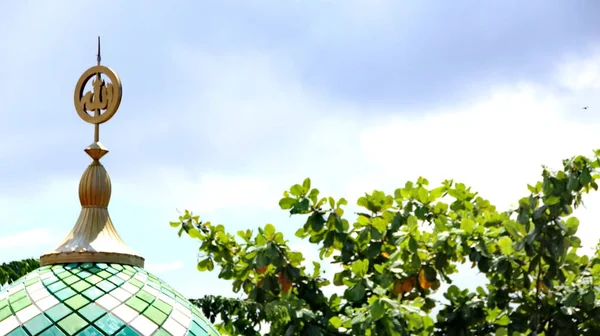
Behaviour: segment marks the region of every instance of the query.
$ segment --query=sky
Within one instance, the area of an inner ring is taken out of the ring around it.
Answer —
[[[600,20],[600,2],[593,0],[566,1],[550,0],[480,2],[476,1],[273,1],[233,2],[83,1],[1,1],[0,7],[0,262],[37,257],[55,247],[74,225],[80,210],[77,188],[79,179],[91,159],[82,151],[93,141],[93,126],[81,121],[73,107],[73,91],[80,74],[96,63],[96,36],[102,36],[102,63],[117,71],[123,83],[123,99],[118,113],[100,128],[100,140],[111,152],[102,159],[114,185],[109,212],[118,231],[129,246],[146,258],[146,268],[189,297],[231,294],[230,282],[216,280],[218,275],[196,271],[198,243],[181,237],[168,224],[187,208],[204,219],[223,224],[232,232],[271,223],[286,234],[293,248],[302,251],[309,261],[318,258],[314,247],[292,236],[303,220],[291,217],[277,206],[284,190],[308,177],[323,194],[355,200],[364,193],[375,189],[390,192],[423,175],[434,185],[451,178],[465,183],[505,210],[528,194],[526,185],[540,180],[541,166],[559,167],[562,159],[600,149]],[[600,240],[600,230],[594,229],[600,214],[600,196],[586,197],[586,209],[578,209],[579,235],[587,249]],[[481,284],[482,279],[466,271],[454,279],[461,287]]]

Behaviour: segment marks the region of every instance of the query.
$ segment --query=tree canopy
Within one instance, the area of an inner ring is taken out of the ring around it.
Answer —
[[[367,193],[356,201],[361,211],[350,216],[344,212],[347,200],[324,197],[308,178],[286,191],[279,202],[280,207],[294,216],[302,216],[307,220],[296,232],[297,237],[307,240],[317,247],[322,261],[313,264],[314,272],[308,272],[302,252],[291,250],[283,234],[271,223],[254,231],[249,229],[230,234],[224,225],[215,225],[187,211],[171,224],[180,233],[200,242],[198,271],[218,271],[220,279],[231,281],[233,291],[242,295],[243,299],[208,296],[194,301],[212,321],[220,317],[219,327],[224,335],[260,335],[259,324],[268,324],[272,335],[600,335],[600,249],[590,256],[580,253],[581,241],[576,235],[580,221],[571,214],[582,203],[584,195],[598,189],[599,150],[591,157],[579,156],[563,161],[562,169],[555,171],[543,167],[540,181],[527,186],[529,194],[519,200],[516,208],[501,211],[466,185],[448,180],[432,188],[424,177],[407,183],[390,194],[382,191]],[[451,282],[459,264],[469,264],[487,278],[488,285],[472,289]],[[321,272],[321,264],[328,262],[339,264],[341,268],[330,281],[343,289],[343,294],[326,294],[322,289],[331,283]],[[435,301],[431,296],[439,290],[441,282],[449,285],[443,295],[448,302]],[[432,312],[437,306],[437,317]]]
[[[8,285],[22,277],[26,275],[30,272],[40,267],[39,260],[31,258],[18,261],[13,261],[8,263],[4,263],[0,264],[0,287],[4,285]]]

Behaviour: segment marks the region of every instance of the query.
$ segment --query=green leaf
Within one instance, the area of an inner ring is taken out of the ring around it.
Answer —
[[[369,244],[369,245],[365,254],[366,258],[371,260],[377,258],[382,252],[381,247],[382,249],[382,243],[380,242],[376,242]]]
[[[300,252],[289,252],[288,251],[287,256],[289,259],[290,263],[295,264],[295,263],[300,264],[304,259],[304,257],[302,253]],[[275,252],[277,252],[277,250],[278,249],[274,248]]]
[[[283,244],[284,242],[283,238],[283,234],[281,232],[277,232],[272,238],[273,241],[279,244]]]
[[[385,219],[378,217],[374,217],[376,218],[373,218],[371,225],[379,232],[382,234],[386,232],[388,223],[385,220]]]
[[[256,258],[256,262],[255,266],[258,268],[261,268],[269,265],[269,261],[265,252],[263,250],[258,253]]]
[[[308,199],[306,198],[302,198],[299,202],[298,201],[290,211],[291,214],[302,214],[308,212],[310,204]]]
[[[407,226],[409,230],[411,232],[418,229],[418,221],[417,217],[413,216],[409,216],[407,219]]]
[[[175,227],[175,228],[180,226],[181,224],[181,222],[172,221],[171,223],[170,221],[170,225],[171,227]]]
[[[513,248],[512,246],[513,242],[511,238],[507,236],[502,236],[498,241],[498,245],[500,249],[504,254],[509,255],[513,252]]]
[[[576,191],[580,186],[579,180],[576,174],[572,173],[571,173],[568,180],[567,185],[567,189],[570,191]]]
[[[371,316],[374,322],[380,319],[384,316],[386,311],[385,306],[381,300],[376,300],[370,307]]]
[[[320,276],[321,272],[321,264],[315,261],[312,262],[313,266],[313,278]]]
[[[403,304],[399,306],[399,307],[408,312],[416,314],[420,316],[424,316],[426,315],[424,311],[418,307],[405,304]]]
[[[293,196],[299,197],[303,195],[304,193],[304,189],[301,185],[297,184],[296,184],[291,187],[290,192]]]
[[[310,190],[311,186],[311,182],[310,178],[306,178],[303,182],[302,189],[303,187],[303,193],[306,194]]]
[[[361,225],[363,226],[367,226],[369,223],[369,219],[363,215],[359,215],[357,218],[357,222]]]
[[[495,335],[498,336],[508,336],[508,329],[504,327],[502,327],[497,329],[496,328]]]
[[[345,291],[345,298],[352,302],[357,302],[361,300],[364,297],[365,293],[365,287],[362,281],[361,281],[354,286],[349,288]]]
[[[341,327],[343,323],[341,319],[337,316],[333,316],[333,317],[329,319],[329,323],[336,329],[342,328]]]
[[[319,191],[319,190],[315,188],[315,189],[310,190],[310,192],[308,196],[309,199],[311,200],[315,207],[319,207],[318,199]]]
[[[353,263],[352,266],[352,271],[358,278],[362,278],[367,274],[369,265],[369,260],[365,259],[363,260],[359,260]]]
[[[520,238],[521,236],[518,231],[517,226],[515,222],[509,220],[505,220],[503,223],[504,227],[506,230],[512,237],[516,238]]]
[[[408,243],[408,248],[411,252],[416,253],[418,250],[418,244],[416,240],[413,236],[410,236]]]
[[[276,228],[271,224],[266,224],[264,228],[264,233],[267,238],[273,236],[276,231]]]
[[[477,263],[478,268],[482,273],[486,273],[489,271],[490,265],[490,259],[483,257]]]
[[[561,199],[557,196],[551,196],[544,199],[544,204],[549,205],[554,205],[559,203]]]
[[[421,203],[425,203],[424,204],[428,202],[428,191],[424,187],[420,187],[417,189],[417,193],[418,199]]]
[[[592,181],[592,177],[590,173],[589,169],[585,168],[581,173],[581,174],[579,177],[579,181],[582,185],[586,185],[588,184]]]
[[[341,232],[345,232],[346,230],[343,223],[342,219],[334,212],[331,212],[328,218],[327,223],[328,227],[333,228],[338,231]]]
[[[379,273],[384,273],[386,270],[386,266],[385,266],[381,264],[374,264],[374,269]],[[390,269],[390,272],[392,272],[392,269]],[[403,271],[399,269],[399,272]]]
[[[214,268],[214,264],[212,259],[210,258],[206,258],[197,263],[197,269],[202,272],[203,271],[207,271],[205,270],[212,271]]]
[[[459,227],[467,233],[472,233],[474,229],[475,225],[475,221],[469,218],[463,218]]]
[[[255,242],[256,246],[262,246],[266,244],[267,242],[266,238],[262,235],[257,235],[255,239]]]
[[[289,197],[284,197],[279,201],[279,205],[282,210],[285,210],[293,208],[293,207],[297,202],[297,200],[293,198]]]
[[[572,235],[576,233],[578,229],[579,224],[579,220],[575,217],[569,217],[566,221],[566,226],[568,234]]]
[[[509,316],[507,315],[503,315],[503,316],[496,320],[495,323],[497,325],[507,326],[509,325],[511,321]]]
[[[437,199],[443,194],[444,190],[443,186],[438,188],[436,188],[430,191],[429,200],[429,202],[435,201]]]
[[[190,228],[188,231],[188,235],[192,238],[198,239],[202,237],[201,233],[195,228]]]
[[[535,194],[539,193],[539,190],[535,187],[531,185],[528,184],[527,187],[529,191],[533,194]]]
[[[593,290],[589,290],[583,297],[583,302],[590,307],[594,305],[595,301],[595,294]]]
[[[325,220],[322,215],[318,212],[313,212],[309,217],[307,220],[307,223],[310,223],[310,226],[314,232],[319,232],[323,229],[325,224]]]
[[[303,229],[305,228],[300,228],[295,232],[295,236],[299,238],[305,238],[310,234]]]

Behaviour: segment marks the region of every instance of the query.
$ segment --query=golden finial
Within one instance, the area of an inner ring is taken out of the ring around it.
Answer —
[[[111,195],[111,182],[108,173],[99,161],[108,151],[99,141],[99,125],[109,120],[116,112],[120,104],[122,93],[121,81],[116,73],[110,68],[100,65],[101,60],[100,47],[100,37],[98,37],[98,44],[97,65],[90,68],[83,73],[76,85],[74,97],[74,105],[79,116],[85,121],[95,125],[94,142],[84,150],[93,160],[84,173],[79,183],[79,197],[82,208],[79,218],[71,231],[59,246],[39,259],[42,265],[79,262],[105,262],[126,264],[143,267],[145,259],[132,251],[122,240],[112,223],[107,209]],[[87,84],[93,77],[92,90],[84,93]],[[106,76],[111,81],[107,84],[102,76]]]
[[[116,73],[111,69],[105,66],[100,65],[101,60],[100,47],[100,37],[98,37],[98,44],[97,65],[90,68],[81,75],[75,89],[74,96],[74,102],[75,108],[79,116],[85,121],[95,125],[94,140],[95,144],[99,142],[99,125],[111,119],[119,108],[122,96],[122,87],[120,79]],[[92,82],[93,91],[84,94],[85,88],[89,81],[92,77],[96,77]],[[101,76],[104,75],[110,80],[110,83],[106,83]],[[95,160],[99,159],[92,156]]]

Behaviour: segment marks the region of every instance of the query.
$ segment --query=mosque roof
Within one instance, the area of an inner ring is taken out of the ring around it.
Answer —
[[[103,336],[108,335],[131,336],[135,335],[178,336],[215,336],[219,334],[202,313],[183,296],[167,284],[155,276],[136,266],[100,263],[74,263],[43,266],[20,279],[0,294],[0,335],[20,336],[39,335],[94,335]]]
[[[100,39],[98,39],[98,64],[85,71],[76,85],[74,96],[75,109],[83,120],[94,125],[94,142],[84,150],[92,160],[82,177],[79,186],[79,197],[82,208],[74,227],[57,247],[40,257],[41,267],[18,280],[0,292],[0,336],[61,336],[65,335],[108,336],[116,335],[123,336],[137,335],[150,336],[219,336],[218,332],[197,308],[184,297],[160,279],[144,270],[144,258],[128,247],[118,233],[110,218],[108,207],[111,195],[111,183],[109,175],[99,160],[109,152],[99,140],[99,125],[106,122],[113,117],[119,107],[122,95],[121,80],[113,70],[100,64]]]

